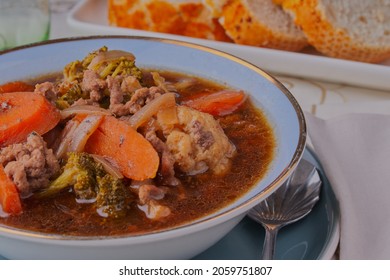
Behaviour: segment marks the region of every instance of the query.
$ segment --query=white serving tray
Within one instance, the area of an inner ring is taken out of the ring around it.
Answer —
[[[68,24],[73,28],[90,35],[128,35],[154,37],[160,37],[185,41],[194,43],[214,48],[234,55],[246,60],[267,71],[273,74],[279,74],[325,81],[383,90],[390,90],[390,59],[385,61],[380,64],[372,64],[331,58],[320,55],[313,51],[299,52],[291,52],[234,44],[194,38],[169,34],[109,26],[108,19],[107,0],[82,0],[72,8],[67,17]]]

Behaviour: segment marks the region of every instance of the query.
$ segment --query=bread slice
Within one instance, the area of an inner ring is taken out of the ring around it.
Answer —
[[[308,39],[309,43],[313,46],[320,52],[328,56],[352,60],[367,62],[378,62],[390,57],[390,0],[283,0],[283,7],[294,15],[295,23],[302,28]]]
[[[307,41],[303,32],[295,25],[291,16],[287,13],[278,5],[271,0],[231,0],[220,5],[215,4],[216,9],[215,14],[220,16],[220,22],[229,37],[235,42],[241,44],[264,47],[292,51],[298,51],[307,45]],[[209,0],[207,1],[217,3],[217,0]]]
[[[206,39],[224,41],[232,41],[226,35],[223,29],[216,18],[214,18],[211,11],[202,0],[108,0],[108,23],[113,26],[130,28],[158,32],[174,34]]]

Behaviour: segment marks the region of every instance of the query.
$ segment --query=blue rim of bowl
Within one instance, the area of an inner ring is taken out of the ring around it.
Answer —
[[[29,44],[5,50],[0,52],[0,56],[11,52],[38,47],[46,45],[52,45],[65,42],[108,39],[113,40],[117,39],[153,41],[196,49],[205,52],[211,53],[232,61],[250,69],[269,81],[273,84],[288,98],[296,113],[299,124],[299,140],[293,156],[290,162],[279,175],[275,180],[270,183],[266,188],[256,195],[237,206],[227,211],[214,215],[210,212],[211,217],[201,218],[193,222],[182,224],[172,227],[140,234],[136,234],[109,236],[77,236],[54,234],[37,232],[1,225],[0,226],[0,234],[4,234],[13,238],[34,238],[35,240],[72,241],[88,241],[107,240],[111,241],[127,239],[136,240],[144,239],[144,243],[155,239],[157,233],[161,240],[168,238],[171,232],[180,230],[192,233],[218,225],[244,213],[263,199],[269,195],[287,179],[296,167],[303,155],[306,145],[307,129],[304,114],[298,102],[288,89],[280,82],[269,73],[249,62],[245,60],[228,53],[208,47],[193,43],[170,39],[154,37],[135,36],[123,35],[98,35],[94,36],[84,36],[64,38],[49,40],[41,42]],[[228,218],[228,214],[237,211],[234,216]],[[218,219],[216,224],[211,222]]]

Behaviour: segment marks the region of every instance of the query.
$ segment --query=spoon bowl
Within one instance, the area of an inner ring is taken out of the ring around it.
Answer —
[[[277,190],[260,203],[255,206],[248,212],[248,216],[255,221],[261,224],[265,229],[266,233],[263,248],[262,259],[273,259],[276,246],[276,239],[279,229],[287,225],[297,221],[308,215],[316,203],[319,199],[320,190],[322,182],[318,172],[315,166],[307,160],[302,159],[293,173]]]

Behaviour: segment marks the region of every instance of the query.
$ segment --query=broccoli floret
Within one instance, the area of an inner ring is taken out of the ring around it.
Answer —
[[[56,107],[61,110],[65,109],[69,107],[75,102],[81,98],[83,99],[87,99],[89,98],[89,94],[88,92],[84,92],[81,87],[79,83],[73,83],[66,92],[65,94],[64,94],[56,100]]]
[[[94,66],[90,65],[93,59],[101,53],[109,51],[105,46],[98,50],[90,53],[81,61],[77,60],[70,63],[65,66],[63,72],[64,80],[69,82],[76,81],[81,82],[83,77],[83,72],[87,69],[91,69],[95,71],[104,79],[109,75],[114,77],[120,75],[131,75],[135,77],[140,80],[142,79],[142,73],[140,69],[135,66],[135,60],[130,58],[125,54],[122,56],[118,56],[114,55],[108,59],[104,59],[99,63],[94,63]]]
[[[68,187],[72,186],[75,194],[78,201],[89,202],[95,202],[95,206],[99,215],[103,217],[115,217],[113,218],[123,217],[126,213],[126,201],[130,198],[130,194],[126,189],[122,179],[116,178],[106,172],[101,163],[96,162],[92,156],[86,153],[68,153],[69,156],[61,174],[52,182],[48,188],[35,195],[41,198],[53,195]]]
[[[64,67],[63,72],[63,80],[62,84],[65,84],[66,91],[62,93],[61,97],[56,101],[56,106],[60,109],[64,109],[70,107],[73,103],[81,98],[84,99],[89,99],[89,93],[82,90],[80,83],[82,82],[85,70],[87,70],[91,62],[99,53],[108,51],[105,46],[95,51],[88,54],[82,61],[78,60],[71,62]]]
[[[83,66],[81,61],[77,60],[72,62],[71,62],[64,67],[63,72],[64,80],[71,82],[76,81],[81,81],[83,77],[83,73],[85,69]]]
[[[98,50],[94,51],[90,53],[81,61],[78,60],[71,62],[64,67],[63,72],[64,80],[69,82],[78,81],[76,82],[81,82],[83,78],[83,73],[88,67],[92,60],[101,52],[106,52],[108,47],[104,46]]]
[[[41,197],[53,195],[72,185],[78,199],[89,200],[95,198],[98,191],[97,176],[101,176],[104,175],[104,168],[99,164],[94,161],[93,157],[86,153],[69,153],[69,156],[61,174],[43,191],[37,195]]]
[[[77,60],[70,63],[65,66],[63,72],[63,80],[62,84],[65,84],[65,89],[61,91],[61,97],[56,102],[57,108],[62,109],[68,108],[70,106],[76,101],[80,99],[89,99],[89,93],[82,90],[81,84],[84,76],[84,72],[88,69],[97,73],[101,79],[106,79],[108,75],[113,77],[122,75],[126,77],[130,75],[136,77],[140,82],[142,79],[142,72],[135,64],[135,57],[130,53],[122,51],[108,51],[107,47],[104,46],[98,50],[90,53],[81,61]],[[107,108],[109,107],[109,95],[108,90],[104,99],[100,102],[102,107]]]
[[[107,173],[105,176],[97,178],[98,184],[99,189],[96,201],[97,210],[100,215],[104,217],[113,217],[117,218],[125,215],[126,207],[126,201],[127,193],[124,185],[122,180],[114,177]]]
[[[100,76],[100,77],[104,79],[108,76],[112,76],[113,77],[121,75],[126,75],[126,76],[130,75],[135,77],[139,80],[143,79],[142,78],[142,74],[141,70],[137,67],[135,65],[135,61],[130,60],[127,58],[123,57],[119,57],[108,61],[104,61],[93,66],[92,70],[96,71]]]

